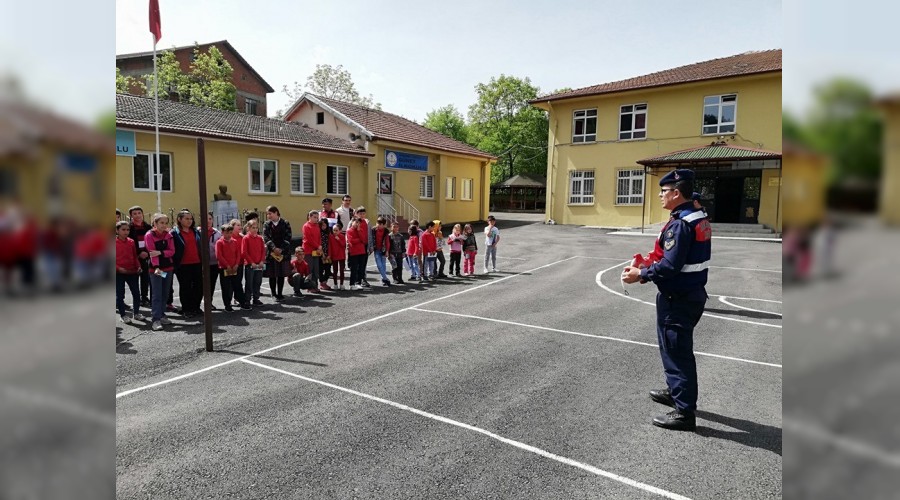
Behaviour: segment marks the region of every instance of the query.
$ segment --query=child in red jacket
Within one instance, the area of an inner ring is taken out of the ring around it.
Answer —
[[[127,221],[119,221],[116,225],[115,255],[116,269],[116,306],[121,318],[124,323],[129,324],[134,320],[145,320],[139,311],[141,302],[138,279],[141,269],[134,241],[128,237],[131,224]],[[124,299],[126,283],[131,292],[133,313],[128,316]]]
[[[420,271],[418,263],[418,255],[421,253],[418,234],[419,234],[418,227],[414,225],[410,225],[408,231],[409,238],[407,242],[406,257],[407,264],[410,269],[411,275],[410,280],[413,281],[421,279]]]
[[[365,274],[365,264],[367,255],[366,240],[361,227],[361,223],[359,218],[355,217],[351,221],[350,226],[346,235],[349,253],[350,281],[350,290],[363,290],[363,277]]]
[[[253,305],[259,306],[264,304],[260,301],[261,294],[261,287],[263,275],[265,269],[266,253],[266,246],[263,239],[259,234],[259,225],[258,220],[254,219],[245,224],[245,234],[241,241],[241,260],[244,266],[245,272],[245,294],[248,302],[253,297]]]
[[[434,221],[429,221],[426,225],[425,230],[420,237],[421,241],[421,250],[424,257],[424,268],[422,272],[422,281],[436,280],[437,241],[433,229],[435,225]]]
[[[302,289],[306,289],[315,288],[315,282],[310,275],[310,269],[306,260],[304,251],[302,246],[298,246],[295,250],[294,258],[290,261],[291,269],[291,276],[288,283],[293,287],[295,297],[303,297]]]
[[[346,250],[346,238],[342,231],[342,224],[338,221],[332,228],[332,232],[329,236],[328,252],[332,262],[332,276],[335,290],[348,289],[344,284],[345,274]],[[338,281],[338,270],[340,273],[340,284]]]
[[[252,309],[241,286],[238,269],[241,264],[241,243],[233,238],[234,226],[230,223],[221,225],[222,237],[216,244],[216,256],[221,273],[220,278],[222,286],[222,294],[225,310],[229,312],[233,311],[232,302],[233,295],[240,304],[241,309]]]

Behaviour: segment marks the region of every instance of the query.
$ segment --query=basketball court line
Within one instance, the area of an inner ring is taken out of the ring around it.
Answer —
[[[831,446],[843,452],[857,457],[866,459],[894,469],[900,469],[900,454],[889,452],[858,440],[837,434],[833,432],[810,423],[801,422],[793,418],[787,417],[783,419],[783,429],[814,442]]]
[[[116,399],[132,394],[180,380],[251,357],[256,356],[298,343],[346,330],[383,319],[409,310],[453,297],[499,283],[523,275],[577,258],[574,256],[491,281],[447,295],[433,299],[408,307],[389,312],[376,317],[303,338],[294,340],[250,354],[235,358],[184,374],[174,377],[121,392],[116,394]]]
[[[514,447],[566,465],[574,467],[598,476],[604,477],[637,489],[675,500],[691,500],[684,496],[601,469],[509,438],[504,437],[481,428],[442,416],[431,413],[399,403],[337,385],[304,376],[250,360],[242,359],[244,363],[333,389],[421,416],[433,420],[447,424],[480,434]]]

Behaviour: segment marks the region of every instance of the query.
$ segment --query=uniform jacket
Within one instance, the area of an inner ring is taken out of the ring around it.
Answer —
[[[302,234],[303,238],[302,245],[303,250],[306,255],[313,255],[313,251],[318,251],[319,247],[322,246],[321,237],[321,231],[318,222],[313,222],[307,221],[302,228]]]
[[[365,233],[360,226],[348,229],[346,236],[349,249],[349,255],[352,256],[365,255],[367,252],[363,237]]]
[[[421,242],[422,250],[423,254],[434,253],[437,251],[437,247],[436,238],[434,234],[426,230],[421,236]]]
[[[704,211],[693,209],[693,202],[686,202],[672,211],[670,220],[663,229],[658,240],[663,252],[662,259],[641,270],[641,280],[654,282],[662,294],[685,296],[690,300],[706,300],[705,286],[708,276],[708,267],[711,256],[711,227]]]
[[[346,260],[346,235],[342,233],[334,234],[333,232],[329,237],[329,255],[333,261]]]
[[[115,257],[116,273],[120,272],[118,268],[123,268],[128,271],[120,274],[135,274],[140,273],[141,269],[137,254],[136,248],[134,242],[131,238],[122,239],[115,237],[115,248],[116,252]]]

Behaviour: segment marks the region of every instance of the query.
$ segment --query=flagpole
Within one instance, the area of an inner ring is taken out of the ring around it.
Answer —
[[[153,46],[154,82],[155,121],[155,155],[154,168],[155,172],[154,177],[156,180],[157,202],[157,213],[162,213],[161,202],[161,193],[162,175],[160,165],[159,127],[159,116],[158,107],[159,103],[157,66],[156,45],[157,42],[155,34],[151,33],[154,41]]]

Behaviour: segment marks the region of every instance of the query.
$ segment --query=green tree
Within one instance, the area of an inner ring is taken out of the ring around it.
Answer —
[[[502,75],[498,78],[491,78],[489,83],[475,85],[478,101],[469,108],[470,143],[483,150],[498,156],[497,168],[493,169],[491,183],[496,183],[517,173],[529,173],[544,176],[546,172],[548,119],[544,111],[529,105],[527,101],[536,98],[539,94],[539,88],[533,85],[528,77],[522,79],[511,76]]]
[[[304,92],[309,92],[316,95],[380,110],[382,105],[375,101],[371,94],[367,97],[361,96],[355,87],[350,72],[344,69],[342,65],[332,66],[328,64],[317,64],[314,73],[307,77],[305,86],[295,81],[292,89],[284,84],[283,91],[289,98],[292,104],[297,101]],[[279,110],[276,116],[280,118],[284,115],[285,110]]]
[[[424,123],[425,127],[438,132],[446,136],[461,142],[467,142],[468,136],[468,129],[463,116],[451,103],[447,105],[427,113]]]
[[[189,73],[182,72],[180,63],[171,50],[165,50],[157,56],[157,73],[159,77],[158,95],[161,100],[174,98],[181,102],[185,102],[200,106],[231,111],[236,111],[236,89],[232,81],[233,68],[215,46],[211,46],[206,52],[201,52],[199,46],[195,46]],[[152,95],[154,75],[150,74],[143,77],[147,82],[145,88],[147,95]]]
[[[131,86],[135,83],[135,79],[129,76],[124,76],[118,67],[116,67],[116,93],[128,93]]]
[[[882,139],[882,120],[874,105],[874,97],[870,88],[862,82],[848,78],[836,78],[814,89],[815,103],[807,125],[809,141],[814,148],[826,153],[832,158],[833,168],[832,176],[851,177],[870,180],[879,178],[881,169]]]

